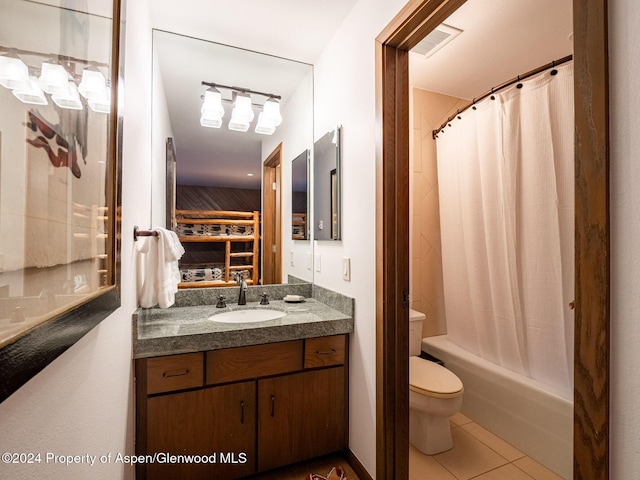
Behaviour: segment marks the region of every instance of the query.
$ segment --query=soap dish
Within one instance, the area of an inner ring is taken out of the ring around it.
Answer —
[[[303,302],[305,298],[303,296],[299,295],[287,295],[282,299],[286,302],[291,303],[298,303]]]

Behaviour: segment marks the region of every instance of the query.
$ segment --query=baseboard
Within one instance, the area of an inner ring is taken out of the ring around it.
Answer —
[[[368,472],[355,455],[349,448],[345,452],[345,456],[347,461],[354,471],[360,480],[373,480],[373,478]]]

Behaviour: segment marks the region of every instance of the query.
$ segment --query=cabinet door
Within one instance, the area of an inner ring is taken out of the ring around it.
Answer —
[[[147,478],[164,480],[173,479],[184,479],[237,478],[255,472],[256,385],[254,381],[211,388],[148,398],[147,427],[147,450],[149,455],[161,454],[160,460],[166,463],[154,463],[147,466]],[[179,463],[167,463],[162,456],[167,454],[176,455],[206,455],[208,463],[193,464],[184,459],[180,459]]]
[[[262,471],[344,449],[345,445],[345,401],[344,366],[259,380],[258,385],[258,471]]]

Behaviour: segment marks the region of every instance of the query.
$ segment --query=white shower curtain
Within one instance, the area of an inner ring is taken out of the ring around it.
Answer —
[[[572,62],[556,68],[556,76],[547,71],[523,81],[520,89],[513,85],[478,103],[475,110],[469,108],[437,137],[437,148],[445,306],[448,336],[452,342],[488,360],[530,377],[556,389],[567,398],[573,398],[573,312],[568,305],[574,298],[574,130]]]

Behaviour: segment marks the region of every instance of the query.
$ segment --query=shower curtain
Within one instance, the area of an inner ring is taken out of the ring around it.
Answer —
[[[438,135],[437,149],[445,307],[448,337],[454,343],[486,359],[555,388],[563,396],[571,399],[573,390],[573,312],[568,305],[574,298],[574,150],[573,71],[571,62],[555,68],[558,74],[552,75],[549,70],[521,82],[522,88],[513,85],[476,104],[476,108],[465,111]]]

